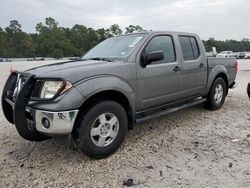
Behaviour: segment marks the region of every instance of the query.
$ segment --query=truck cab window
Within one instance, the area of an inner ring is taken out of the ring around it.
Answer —
[[[193,51],[194,59],[197,59],[200,55],[200,54],[197,42],[195,38],[194,37],[190,37],[190,39]]]
[[[157,36],[153,38],[149,41],[149,42],[145,48],[143,52],[143,55],[145,55],[151,52],[158,51],[163,51],[164,55],[164,60],[154,62],[151,64],[157,64],[166,63],[175,62],[176,60],[176,56],[173,41],[171,36]]]
[[[194,37],[186,36],[180,36],[179,39],[183,55],[184,60],[186,61],[193,60],[197,59],[200,55],[199,49],[197,43],[196,39]]]

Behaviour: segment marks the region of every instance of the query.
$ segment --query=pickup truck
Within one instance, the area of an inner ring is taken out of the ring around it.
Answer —
[[[121,144],[128,129],[132,129],[138,123],[165,115],[194,105],[203,104],[207,109],[216,110],[222,107],[229,89],[234,87],[238,66],[235,58],[207,58],[204,46],[200,38],[195,34],[176,32],[159,32],[155,31],[129,34],[110,38],[100,43],[83,56],[81,61],[71,61],[52,64],[31,69],[24,72],[12,71],[4,87],[2,97],[2,107],[5,117],[10,123],[15,124],[16,129],[23,138],[32,141],[40,141],[62,135],[70,135],[73,145],[90,157],[100,159],[108,156],[115,152]]]

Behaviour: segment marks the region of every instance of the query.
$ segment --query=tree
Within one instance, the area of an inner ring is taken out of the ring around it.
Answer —
[[[77,23],[76,26],[75,24],[71,30],[70,40],[74,46],[77,50],[75,51],[75,55],[80,56],[84,53],[89,49],[89,44],[91,39],[89,37],[89,33],[88,28],[83,25],[79,25]]]
[[[0,58],[5,56],[6,44],[6,37],[5,33],[1,27],[0,28]]]
[[[141,32],[145,30],[141,27],[142,26],[136,25],[137,26],[132,25],[130,25],[124,29],[126,29],[126,32],[124,33],[128,33]]]
[[[50,17],[47,18],[45,18],[45,23],[48,27],[50,30],[57,28],[58,24],[58,23],[59,22],[55,21],[56,20]]]
[[[240,41],[245,42],[250,42],[250,39],[246,38],[242,38],[242,40]]]
[[[38,30],[38,35],[36,41],[37,44],[39,44],[37,48],[39,52],[39,56],[55,56],[59,58],[62,56],[66,55],[69,56],[73,55],[76,50],[73,45],[71,41],[71,33],[70,29],[65,28],[61,27],[58,26],[58,22],[54,19],[50,17],[49,18],[45,18],[45,25],[42,24],[44,23],[38,23],[36,27],[37,32]]]
[[[22,27],[21,24],[19,24],[17,20],[11,20],[10,23],[11,24],[7,27],[5,29],[7,33],[13,33],[13,34],[22,32],[21,27]]]
[[[5,33],[6,31],[5,38],[5,56],[8,57],[22,57],[22,53],[21,42],[28,34],[22,32],[21,27],[22,27],[17,20],[11,20],[9,26],[5,28]]]
[[[101,42],[109,37],[110,37],[110,31],[106,29],[102,28],[100,29],[98,29],[94,32],[96,32],[96,36],[97,36],[98,43]]]
[[[60,49],[54,49],[52,53],[52,57],[56,59],[62,58],[64,55],[63,51]]]
[[[110,29],[109,27],[110,34],[114,36],[121,35],[123,31],[121,30],[118,24],[115,24],[111,25]]]
[[[30,36],[26,36],[21,42],[20,46],[22,50],[22,56],[25,57],[34,57],[35,55],[35,46],[33,40]]]
[[[49,17],[44,20],[43,24],[42,21],[36,25],[36,33],[27,34],[21,30],[22,27],[17,20],[11,20],[9,26],[4,29],[0,28],[0,57],[36,57],[34,56],[43,57],[51,57],[60,58],[64,56],[72,57],[73,56],[81,56],[97,44],[110,37],[122,34],[122,31],[118,24],[114,24],[107,28],[94,29],[83,25],[76,24],[71,28],[60,27],[58,23],[54,18]],[[223,50],[242,51],[250,51],[250,41],[248,38],[244,38],[240,41],[232,40],[221,41],[210,38],[203,42],[207,51],[211,51],[212,47],[216,47],[219,52]],[[137,25],[129,25],[126,29],[125,33],[139,32],[144,31],[142,27]]]

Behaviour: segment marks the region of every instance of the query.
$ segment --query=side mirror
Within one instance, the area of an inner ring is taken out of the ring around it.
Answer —
[[[250,83],[248,83],[247,92],[250,99]]]
[[[141,64],[142,62],[142,66],[145,67],[153,62],[162,60],[164,59],[164,55],[163,51],[155,51],[148,53],[145,57],[144,59],[143,57]]]

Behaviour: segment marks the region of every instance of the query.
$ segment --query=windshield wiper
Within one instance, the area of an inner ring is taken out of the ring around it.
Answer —
[[[104,61],[112,62],[114,60],[109,59],[111,58],[97,57],[92,57],[94,58],[83,59],[86,60],[91,60]]]

